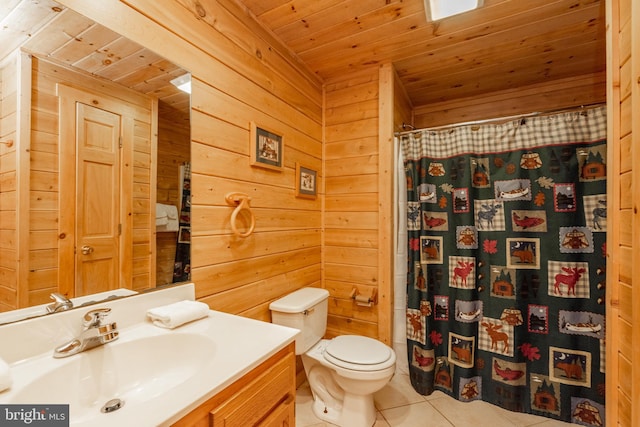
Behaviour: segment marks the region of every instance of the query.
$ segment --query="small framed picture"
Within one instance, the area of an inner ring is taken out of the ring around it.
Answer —
[[[284,140],[283,136],[278,134],[273,131],[257,125],[253,121],[250,124],[251,143],[250,141],[251,166],[255,166],[278,171],[282,171],[283,167],[283,160]]]
[[[296,163],[296,197],[315,199],[317,195],[317,171],[311,169],[300,165],[299,163]]]
[[[179,229],[178,239],[178,243],[190,243],[191,239],[191,235],[190,228],[189,226],[180,226]]]

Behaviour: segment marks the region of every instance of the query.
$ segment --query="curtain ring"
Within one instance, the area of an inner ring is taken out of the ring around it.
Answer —
[[[229,193],[224,197],[227,203],[232,206],[236,206],[230,218],[230,224],[234,234],[240,237],[247,237],[253,233],[255,226],[255,218],[250,206],[250,197],[244,193]],[[250,217],[250,224],[249,228],[246,232],[242,233],[237,229],[236,223],[238,214],[243,210],[246,210]]]

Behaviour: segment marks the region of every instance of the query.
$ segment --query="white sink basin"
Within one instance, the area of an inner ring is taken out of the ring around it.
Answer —
[[[17,390],[7,403],[42,404],[69,404],[71,425],[87,423],[92,426],[94,418],[107,416],[100,411],[107,401],[118,399],[123,402],[122,411],[127,407],[151,401],[206,370],[215,358],[216,345],[212,339],[206,335],[173,331],[169,333],[149,325],[141,325],[140,327],[127,329],[117,341],[62,359],[54,359],[51,354],[42,355],[15,365],[12,369],[12,377],[20,382],[14,385]]]
[[[27,361],[17,366],[12,375],[21,377],[27,381],[13,397],[9,403],[26,403],[69,404],[72,424],[88,423],[92,418],[102,416],[101,409],[111,399],[120,399],[125,405],[134,405],[153,400],[202,372],[212,360],[216,351],[216,344],[208,337],[191,333],[179,333],[137,337],[139,331],[129,330],[129,340],[122,339],[64,359],[54,359],[49,355]],[[31,378],[26,379],[22,374]]]

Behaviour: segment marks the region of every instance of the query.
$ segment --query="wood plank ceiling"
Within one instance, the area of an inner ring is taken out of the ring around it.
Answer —
[[[329,81],[387,62],[392,62],[415,107],[551,81],[605,71],[605,23],[604,0],[486,0],[480,9],[434,22],[427,22],[423,0],[235,0],[248,13],[279,38],[322,81]],[[28,50],[157,96],[171,105],[187,107],[189,100],[166,82],[183,71],[154,53],[140,47],[68,10],[61,10],[53,0],[9,0],[0,5],[0,59],[17,44],[25,43]]]
[[[28,52],[72,68],[83,73],[118,83],[142,93],[148,94],[159,98],[159,115],[171,115],[174,120],[181,120],[188,123],[189,118],[190,96],[171,85],[170,80],[187,72],[155,53],[137,44],[69,9],[62,7],[53,0],[8,0],[0,6],[0,60],[21,45]]]
[[[427,22],[423,0],[238,0],[266,27],[276,35],[323,81],[330,81],[346,74],[387,62],[394,63],[401,80],[415,106],[473,96],[565,78],[605,71],[605,0],[484,0],[484,5],[476,10],[434,22]]]

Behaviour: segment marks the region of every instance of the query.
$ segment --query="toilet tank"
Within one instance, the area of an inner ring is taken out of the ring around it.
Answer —
[[[296,354],[302,354],[307,351],[323,337],[326,331],[328,303],[329,292],[325,289],[305,287],[274,301],[269,305],[272,315],[272,323],[299,329],[301,332],[296,339],[295,345],[296,349]]]

